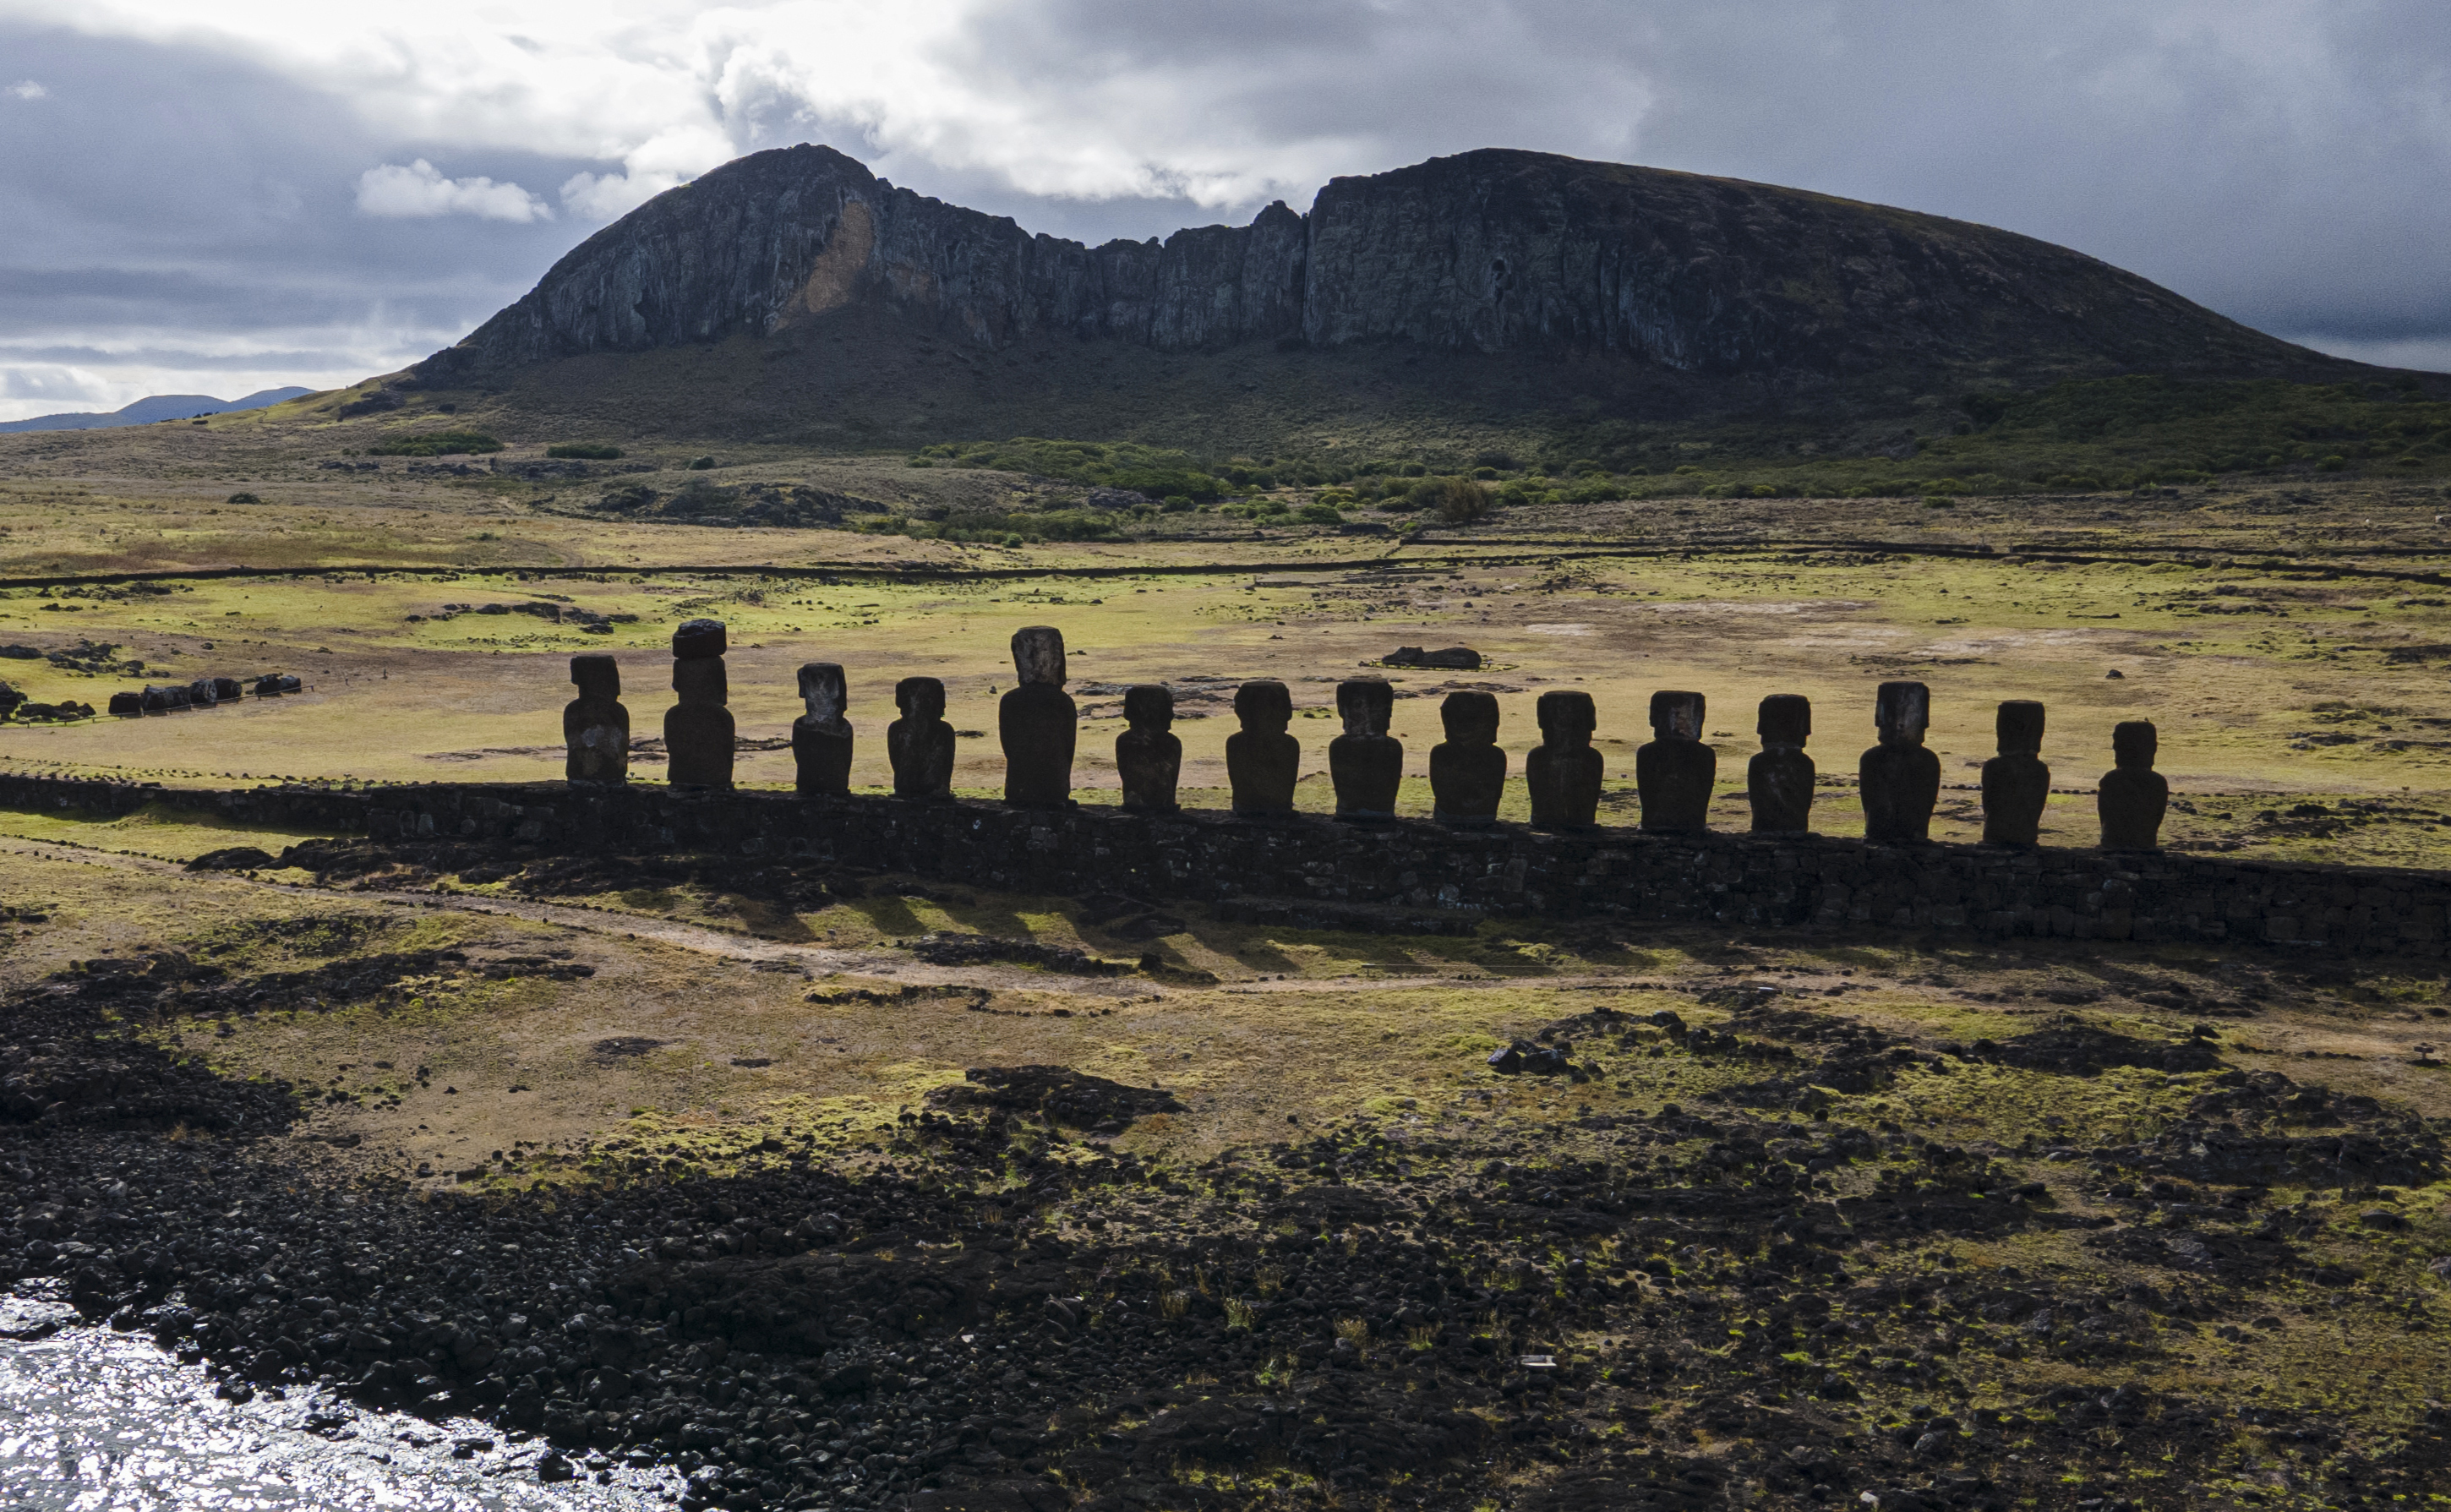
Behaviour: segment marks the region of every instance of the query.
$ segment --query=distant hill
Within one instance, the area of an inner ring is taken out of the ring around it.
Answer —
[[[1235,447],[1327,446],[1392,431],[1504,434],[1770,411],[1898,415],[1965,392],[2134,373],[2328,382],[2382,372],[2273,339],[2091,257],[2008,231],[1790,188],[1496,148],[1327,184],[1305,214],[1273,204],[1251,223],[1089,247],[895,187],[833,148],[806,146],[752,154],[657,197],[574,248],[528,294],[393,384],[475,397],[545,423],[864,445],[1036,433]]]
[[[37,417],[0,424],[0,433],[109,428],[262,408],[317,392],[300,385],[260,391],[227,403],[206,395],[149,396],[110,413],[74,412]]]

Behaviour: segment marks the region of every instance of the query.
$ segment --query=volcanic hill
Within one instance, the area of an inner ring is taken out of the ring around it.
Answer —
[[[1453,439],[1774,411],[1863,418],[1903,414],[1939,395],[2127,373],[2325,381],[2377,373],[2259,333],[2096,259],[2008,231],[1794,189],[1522,151],[1490,148],[1326,185],[1305,215],[1273,203],[1251,223],[1089,247],[892,187],[840,151],[807,145],[751,154],[659,196],[576,247],[526,296],[412,370],[399,386],[457,393],[554,422],[626,431],[873,445],[1032,432],[1235,447],[1317,445],[1433,428]]]

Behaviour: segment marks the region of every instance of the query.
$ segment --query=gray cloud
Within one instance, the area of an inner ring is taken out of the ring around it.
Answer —
[[[211,372],[257,383],[336,382],[394,366],[445,343],[518,294],[594,226],[589,207],[617,207],[735,151],[802,140],[831,141],[908,187],[1089,242],[1245,217],[1271,197],[1303,206],[1323,180],[1493,144],[1775,182],[2002,226],[2092,252],[2262,328],[2350,355],[2451,368],[2451,201],[2435,191],[2451,167],[2451,11],[2429,0],[1324,0],[1159,7],[1110,0],[988,5],[951,25],[827,0],[778,10],[657,11],[635,47],[528,14],[521,45],[454,52],[358,19],[306,40],[150,20],[149,0],[104,0],[81,33],[0,20],[10,77],[40,88],[0,92],[0,365],[102,406]],[[392,72],[363,79],[345,70],[350,26],[386,41]],[[485,28],[484,12],[441,0],[428,30]],[[361,206],[368,173],[389,165],[391,198]]]

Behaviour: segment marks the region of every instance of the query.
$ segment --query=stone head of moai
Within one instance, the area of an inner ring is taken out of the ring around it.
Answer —
[[[1441,715],[1446,739],[1457,744],[1486,745],[1495,744],[1500,721],[1500,708],[1496,697],[1486,692],[1460,691],[1449,695],[1442,702]]]
[[[676,659],[697,659],[720,658],[728,654],[727,629],[723,622],[713,619],[701,618],[689,620],[676,627],[672,638],[673,654]]]
[[[2046,707],[2040,701],[2018,699],[2002,701],[1997,707],[1995,727],[1998,752],[2003,755],[2038,756],[2045,734]]]
[[[1393,688],[1386,680],[1375,679],[1347,679],[1337,686],[1337,704],[1346,736],[1374,736],[1386,735],[1392,717]]]
[[[839,664],[814,662],[804,664],[797,670],[798,692],[803,700],[808,720],[822,727],[832,728],[842,723],[847,704],[847,681],[844,670]]]
[[[1068,679],[1065,644],[1060,629],[1048,626],[1030,626],[1016,631],[1011,638],[1010,647],[1017,677],[1023,684],[1046,684],[1062,687]]]
[[[1903,745],[1921,745],[1928,728],[1930,714],[1930,692],[1927,685],[1913,681],[1885,681],[1879,685],[1876,697],[1876,725],[1880,741],[1885,744]]]
[[[1164,684],[1133,685],[1126,690],[1123,712],[1130,729],[1154,733],[1169,731],[1174,716],[1174,701],[1170,688]]]
[[[1666,741],[1698,741],[1702,736],[1706,706],[1704,696],[1698,692],[1660,689],[1653,694],[1650,705],[1650,723],[1657,738]]]
[[[1243,730],[1262,734],[1282,734],[1288,728],[1293,713],[1289,690],[1282,681],[1262,679],[1243,682],[1235,695],[1234,709]]]
[[[1765,750],[1799,750],[1808,742],[1812,730],[1810,699],[1801,695],[1771,695],[1762,699],[1757,710],[1757,733]]]
[[[897,708],[903,716],[923,720],[942,719],[946,709],[946,691],[942,680],[932,677],[915,676],[903,678],[896,682],[894,696]]]
[[[1575,748],[1588,745],[1597,728],[1596,703],[1588,693],[1570,690],[1554,690],[1541,694],[1536,703],[1536,717],[1545,744],[1555,748]]]
[[[2158,731],[2151,721],[2121,721],[2114,728],[2112,740],[2115,765],[2122,768],[2152,769],[2158,756]]]
[[[572,656],[570,663],[570,680],[577,688],[581,698],[588,700],[617,700],[621,691],[618,667],[615,657],[605,654],[582,654]]]

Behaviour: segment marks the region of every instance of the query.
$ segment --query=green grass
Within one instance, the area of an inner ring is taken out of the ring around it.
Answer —
[[[1912,422],[1832,436],[1827,420],[1724,422],[1698,426],[1611,422],[1557,433],[1520,452],[1423,449],[1413,460],[1333,460],[1303,456],[1219,457],[1124,443],[1031,438],[931,445],[910,463],[989,468],[1208,502],[1227,495],[1300,487],[1335,489],[1328,502],[1410,512],[1430,503],[1441,487],[1466,475],[1489,482],[1500,505],[1576,503],[1658,498],[1923,497],[1936,500],[2112,490],[2201,483],[2227,475],[2351,474],[2397,479],[2436,479],[2451,472],[2451,403],[2423,399],[2417,390],[2377,383],[2306,384],[2277,380],[2217,382],[2135,376],[2067,383],[2035,391],[1968,394]]]

